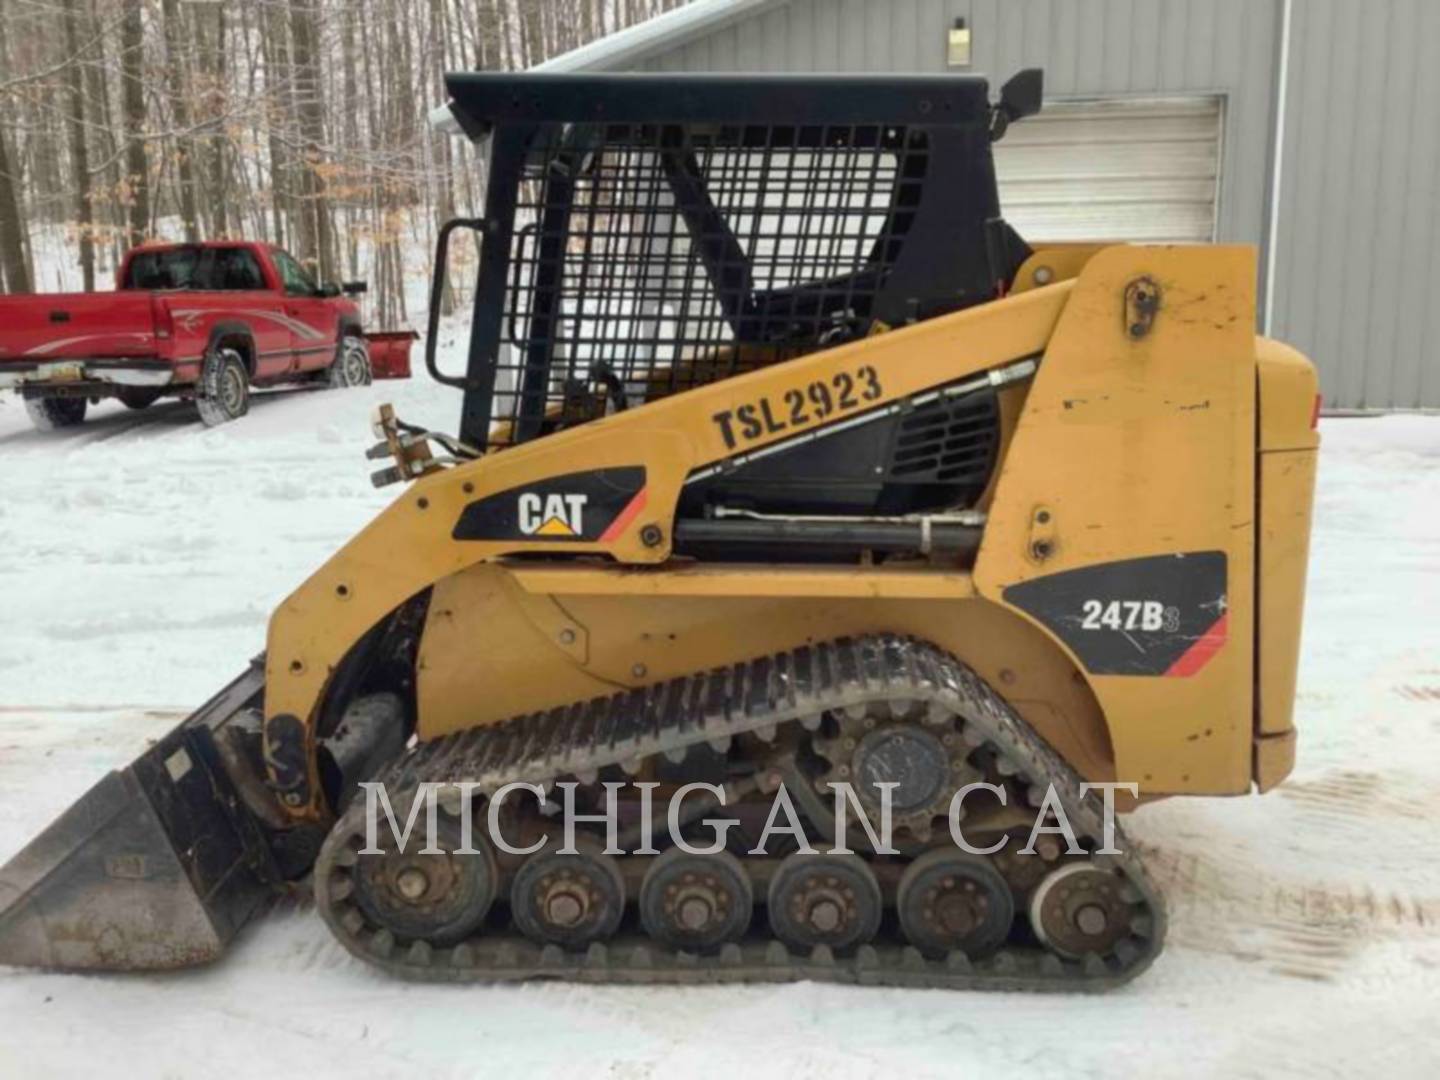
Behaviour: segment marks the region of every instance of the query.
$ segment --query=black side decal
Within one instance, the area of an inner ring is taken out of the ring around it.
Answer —
[[[1090,673],[1106,675],[1187,676],[1199,670],[1226,641],[1227,569],[1225,552],[1208,551],[1124,560],[1055,573],[1004,589],[1003,599],[1036,618],[1071,649]]]
[[[455,540],[529,540],[593,542],[612,538],[643,508],[646,475],[644,467],[636,466],[585,471],[551,477],[484,497],[466,506],[451,533]]]

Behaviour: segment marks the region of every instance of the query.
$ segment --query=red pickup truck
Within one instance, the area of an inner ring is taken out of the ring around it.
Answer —
[[[46,430],[81,423],[89,402],[112,396],[139,410],[166,394],[194,399],[206,426],[234,419],[248,411],[250,387],[305,381],[326,381],[336,388],[370,383],[370,360],[357,306],[342,293],[364,292],[364,283],[320,284],[284,250],[262,243],[215,242],[140,246],[130,251],[117,271],[117,291],[0,297],[0,388],[17,388],[36,426]]]

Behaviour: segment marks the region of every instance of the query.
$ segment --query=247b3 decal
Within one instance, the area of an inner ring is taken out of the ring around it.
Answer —
[[[1153,600],[1110,600],[1088,599],[1083,601],[1081,628],[1085,630],[1105,630],[1178,631],[1180,623],[1180,612],[1176,606]]]
[[[1223,551],[1198,551],[1127,559],[1056,572],[1004,588],[1004,601],[1030,614],[1068,646],[1091,675],[1111,675],[1187,677],[1200,671],[1225,645],[1228,636],[1227,559]]]
[[[820,379],[716,413],[712,417],[728,449],[769,436],[805,427],[877,402],[884,395],[877,371],[867,364],[852,371],[841,371],[826,379]]]

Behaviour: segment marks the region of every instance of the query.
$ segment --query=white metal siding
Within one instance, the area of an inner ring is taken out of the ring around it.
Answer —
[[[1104,240],[1147,242],[1209,242],[1214,240],[1220,172],[1221,99],[1209,97],[1048,102],[1040,114],[1012,126],[995,150],[1002,210],[1007,220],[1029,241]]]
[[[615,67],[701,71],[945,71],[945,34],[955,18],[965,17],[973,34],[973,68],[1001,80],[1025,65],[1044,67],[1047,94],[1060,97],[1218,95],[1225,99],[1216,235],[1221,242],[1266,244],[1270,210],[1275,216],[1274,297],[1265,296],[1265,274],[1258,283],[1273,333],[1306,351],[1317,363],[1329,405],[1440,408],[1440,263],[1440,130],[1434,102],[1440,101],[1440,66],[1433,57],[1440,38],[1440,0],[1199,0],[771,0],[638,50]],[[1291,11],[1282,171],[1275,207],[1269,208],[1283,11]]]
[[[1220,179],[1217,237],[1220,242],[1263,244],[1280,0],[773,0],[730,23],[710,26],[703,34],[671,40],[629,65],[650,70],[705,71],[971,71],[990,75],[994,87],[1024,66],[1043,67],[1048,98],[1224,96],[1223,164]],[[974,36],[970,69],[948,69],[945,64],[947,31],[956,17],[966,18]],[[1439,8],[1440,0],[1421,0]]]
[[[1298,0],[1293,4],[1283,154],[1276,239],[1275,294],[1271,332],[1315,359],[1327,405],[1352,408],[1440,408],[1440,185],[1440,4],[1433,0]]]

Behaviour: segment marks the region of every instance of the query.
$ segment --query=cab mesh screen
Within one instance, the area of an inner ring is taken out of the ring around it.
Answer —
[[[867,332],[873,307],[915,214],[928,160],[924,133],[885,126],[555,125],[542,126],[531,145],[517,196],[502,341],[496,363],[490,445],[504,445],[777,361]]]

